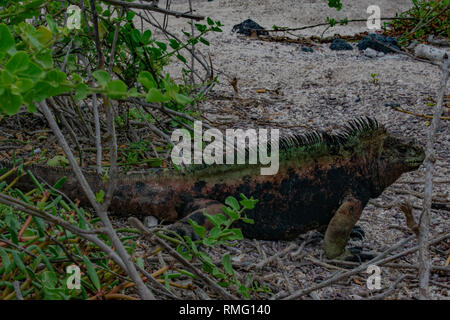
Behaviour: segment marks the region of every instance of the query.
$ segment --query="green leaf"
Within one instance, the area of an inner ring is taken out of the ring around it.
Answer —
[[[21,258],[16,251],[12,251],[13,260],[15,264],[22,273],[27,274],[27,271],[25,266]]]
[[[206,45],[209,46],[210,44],[211,43],[204,38],[202,37],[199,38],[200,42],[201,42]]]
[[[51,52],[49,49],[45,49],[47,50],[44,50],[40,53],[36,55],[36,62],[40,64],[39,65],[45,69],[49,69],[53,67],[53,60]]]
[[[145,269],[145,266],[144,261],[142,257],[138,257],[136,260],[136,263],[140,268]]]
[[[253,197],[250,198],[250,199],[245,196],[245,195],[242,194],[240,195],[242,199],[240,202],[241,205],[245,208],[250,210],[254,209],[255,206],[258,201],[258,200],[253,199]]]
[[[222,259],[222,263],[224,267],[225,272],[231,275],[235,274],[231,263],[230,254],[228,253],[224,255]]]
[[[136,44],[140,44],[141,40],[141,34],[138,29],[133,29],[131,32],[131,37],[134,43]]]
[[[220,226],[222,222],[221,219],[216,218],[216,216],[215,215],[211,215],[206,212],[206,209],[203,209],[203,214],[215,227],[219,227]]]
[[[332,8],[336,8],[339,12],[342,8],[342,2],[341,4],[340,0],[329,0],[328,3],[329,7]]]
[[[232,208],[233,210],[238,211],[239,211],[240,207],[238,202],[235,197],[229,196],[228,196],[225,201],[225,205],[226,204]]]
[[[250,218],[246,217],[244,217],[243,216],[242,221],[249,224],[254,224],[254,220]]]
[[[87,96],[87,91],[88,87],[87,85],[83,83],[80,83],[76,86],[75,91],[75,98],[79,101],[85,99]]]
[[[33,81],[29,79],[18,79],[20,80],[16,81],[15,85],[18,89],[18,91],[13,93],[19,93],[26,92],[31,89],[34,85]]]
[[[187,243],[192,250],[193,253],[197,255],[201,252],[198,251],[198,249],[196,245],[192,240],[192,239],[187,236],[184,236],[184,238]]]
[[[168,50],[167,49],[167,45],[166,44],[162,42],[156,41],[156,43],[155,41],[156,45],[164,51]]]
[[[148,93],[146,97],[146,102],[166,102],[170,100],[170,98],[165,95],[162,94],[161,91],[155,88],[151,88],[148,92]]]
[[[143,71],[139,73],[138,80],[147,90],[152,88],[156,88],[157,86],[157,84],[155,80],[151,74],[147,71]]]
[[[27,103],[26,106],[28,112],[33,113],[37,111],[37,108],[35,104],[31,102],[32,103]]]
[[[60,84],[59,86],[54,86],[49,83],[51,82],[41,80],[37,82],[33,89],[28,92],[24,95],[24,101],[27,103],[34,101],[38,102],[46,98],[51,96],[55,96],[72,90],[72,88],[67,85]]]
[[[66,166],[70,164],[68,160],[65,156],[59,155],[57,155],[47,161],[47,165],[52,167],[52,166],[56,167],[57,166]]]
[[[176,50],[177,49],[179,48],[180,44],[177,40],[173,39],[170,39],[169,42],[170,47]]]
[[[107,95],[111,98],[116,99],[118,99],[124,96],[126,96],[127,92],[127,87],[125,83],[123,81],[119,80],[114,80],[110,82],[109,82],[106,87],[107,91]]]
[[[211,18],[207,17],[207,21],[208,25],[213,26],[215,24],[213,20]]]
[[[192,278],[195,279],[198,277],[194,274],[190,272],[183,269],[179,269],[178,271],[182,274]]]
[[[7,87],[8,86],[14,82],[15,78],[13,74],[7,70],[4,70],[1,74],[1,82],[3,87]]]
[[[2,248],[0,248],[0,256],[2,263],[2,268],[5,268],[2,270],[6,270],[10,267],[11,263],[11,260],[10,260],[8,255],[6,251]]]
[[[150,39],[152,34],[151,31],[152,30],[146,30],[145,32],[144,30],[143,36],[142,34],[141,40],[143,44],[147,44],[150,43]]]
[[[193,258],[192,254],[191,254],[188,252],[184,251],[182,246],[180,245],[178,245],[176,250],[177,250],[178,253],[186,259],[186,260],[191,261]]]
[[[237,228],[234,228],[226,231],[230,233],[228,234],[223,236],[223,240],[230,240],[228,241],[237,240],[241,240],[243,239],[243,235],[241,230]]]
[[[33,62],[30,62],[28,65],[27,69],[18,72],[17,75],[18,76],[22,78],[27,78],[35,81],[42,78],[45,74],[42,70],[43,69]]]
[[[100,291],[101,288],[100,281],[97,274],[95,269],[92,263],[87,256],[83,256],[83,258],[88,274],[89,277],[91,281],[97,290]]]
[[[109,74],[106,71],[102,70],[98,70],[92,73],[93,76],[97,81],[101,87],[105,87],[111,79]]]
[[[36,178],[33,173],[30,170],[26,170],[27,173],[30,178],[34,184],[40,192],[43,192],[44,190],[41,184]],[[38,207],[40,204],[43,205],[43,203],[39,203],[38,201]]]
[[[4,23],[0,24],[0,52],[2,53],[6,53],[10,48],[14,47],[15,43],[14,39],[9,29]]]
[[[199,239],[204,239],[206,232],[206,228],[200,225],[196,222],[191,219],[188,219],[188,222],[192,227],[196,235],[197,235],[201,238]]]
[[[20,108],[22,104],[22,100],[21,96],[20,96],[13,94],[9,88],[8,88],[3,91],[2,95],[0,95],[0,110],[2,110],[8,115],[13,115],[17,113]]]
[[[100,191],[96,193],[96,201],[101,204],[102,203],[104,202],[104,198],[105,194],[104,190],[100,190]]]
[[[129,21],[132,21],[135,15],[135,12],[131,11],[129,11],[128,10],[127,15],[126,19]]]
[[[184,63],[187,63],[187,61],[185,57],[180,54],[177,54],[176,56],[178,59]]]
[[[176,93],[175,95],[175,99],[178,103],[183,105],[187,104],[192,103],[192,99],[182,94]]]
[[[249,289],[244,286],[246,285],[242,284],[239,287],[238,292],[242,294],[245,298],[249,299],[250,298]]]
[[[215,226],[217,227],[212,228],[209,233],[209,237],[215,240],[219,238],[221,234],[221,230],[219,226]]]
[[[238,220],[240,217],[240,216],[236,211],[229,208],[225,206],[222,206],[222,211],[226,214],[234,221],[234,220]]]
[[[203,33],[204,32],[207,30],[207,26],[205,25],[199,24],[195,24],[196,29],[201,32]]]
[[[132,89],[128,90],[128,97],[140,97],[140,93],[138,92],[137,88],[130,88]]]
[[[35,35],[34,35],[43,46],[47,45],[52,39],[52,33],[49,29],[44,26],[39,26],[36,31]]]
[[[45,80],[47,80],[51,86],[56,87],[54,88],[59,87],[59,85],[67,79],[67,77],[65,73],[55,69],[50,71],[49,71],[45,77]]]
[[[46,20],[51,32],[54,34],[57,34],[58,32],[58,26],[56,22],[54,20],[50,14],[47,14],[46,16]]]
[[[19,73],[18,72],[26,70],[30,61],[27,53],[23,51],[19,51],[11,57],[5,66],[6,67],[4,68],[13,74]]]

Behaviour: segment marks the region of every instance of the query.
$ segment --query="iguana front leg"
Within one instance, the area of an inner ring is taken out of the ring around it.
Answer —
[[[354,255],[345,249],[353,228],[359,219],[363,209],[363,206],[360,200],[356,199],[353,195],[347,195],[342,203],[329,223],[324,238],[324,250],[328,259],[346,259]]]
[[[222,212],[222,206],[224,205],[217,201],[208,199],[203,199],[197,198],[187,204],[184,210],[186,213],[185,217],[178,221],[168,227],[168,229],[176,232],[182,236],[187,235],[192,239],[196,239],[197,237],[188,221],[190,219],[209,230],[214,227],[210,221],[204,216],[203,211],[206,210],[207,214],[214,215]]]

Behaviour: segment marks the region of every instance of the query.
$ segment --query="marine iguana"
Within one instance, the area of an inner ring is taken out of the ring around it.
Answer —
[[[260,165],[215,165],[190,170],[184,173],[174,172],[144,175],[119,176],[109,210],[111,214],[140,216],[151,215],[167,222],[175,222],[170,228],[180,233],[194,233],[186,220],[191,219],[207,227],[208,221],[202,213],[204,208],[210,214],[218,214],[227,196],[239,197],[241,193],[259,200],[254,209],[248,212],[247,216],[254,220],[255,224],[239,223],[235,226],[241,228],[245,237],[270,240],[288,240],[312,229],[326,230],[324,238],[324,252],[329,259],[347,258],[353,255],[345,248],[351,232],[369,199],[377,197],[403,173],[417,169],[424,160],[424,150],[411,139],[397,137],[388,133],[386,129],[375,120],[362,118],[350,122],[340,133],[332,134],[317,131],[303,135],[294,135],[280,139],[280,167],[277,175],[260,175]],[[70,170],[41,166],[31,166],[29,170],[52,186],[63,176],[68,178],[60,190],[72,199],[79,199],[82,204],[89,204],[75,177]],[[101,177],[87,172],[86,177],[95,192],[106,188]],[[25,176],[16,187],[22,188],[35,188]],[[6,163],[0,163],[0,167],[11,167]]]

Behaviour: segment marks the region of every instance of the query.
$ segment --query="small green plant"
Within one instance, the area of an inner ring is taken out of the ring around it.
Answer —
[[[271,293],[267,288],[256,283],[250,277],[247,282],[248,286],[237,278],[231,262],[231,257],[229,253],[223,254],[221,262],[221,267],[217,266],[209,255],[200,249],[201,246],[214,247],[218,245],[234,245],[235,241],[243,240],[243,235],[240,229],[232,227],[233,223],[239,221],[253,224],[253,220],[244,215],[244,210],[252,210],[258,201],[252,198],[248,198],[242,194],[240,202],[235,198],[230,196],[225,201],[226,206],[221,207],[224,214],[211,215],[204,211],[203,214],[214,226],[209,232],[202,226],[192,220],[188,220],[199,240],[192,240],[189,236],[184,236],[177,248],[178,252],[189,261],[196,259],[202,263],[202,267],[204,271],[212,275],[218,282],[218,284],[224,287],[234,286],[245,298],[250,298],[250,292],[262,292]]]
[[[430,35],[450,37],[450,27],[449,29],[450,12],[449,8],[450,0],[412,0],[413,6],[408,10],[396,16],[402,19],[393,20],[389,29],[384,30],[387,34],[399,37],[400,42],[403,43],[415,40],[425,40]]]
[[[0,300],[9,300],[17,298],[14,283],[19,283],[20,293],[24,299],[49,299],[53,300],[82,299],[88,299],[106,294],[119,284],[119,279],[115,276],[123,273],[119,266],[113,263],[107,255],[94,245],[87,243],[83,238],[56,224],[51,224],[39,217],[33,216],[5,205],[0,205]],[[28,171],[24,171],[19,164],[17,168],[8,172],[0,171],[0,192],[21,201],[29,206],[61,219],[80,229],[87,230],[89,225],[100,227],[98,218],[93,218],[89,212],[67,201],[55,191],[63,185],[63,178],[54,185],[52,190],[48,190]],[[15,174],[19,177],[27,173],[37,187],[26,194],[19,190],[13,187],[17,179],[8,184],[4,179]],[[80,289],[68,287],[70,275],[66,270],[69,265],[76,265],[81,268]],[[132,252],[135,246],[132,240],[139,235],[135,234],[121,239],[127,251]],[[110,241],[103,235],[98,235],[108,243]],[[103,196],[99,193],[96,198],[100,200]]]
[[[339,11],[342,9],[342,4],[340,0],[329,0],[328,3],[329,7],[333,8],[337,8],[335,9]]]
[[[371,80],[371,82],[375,85],[373,86],[378,86],[379,84],[379,79],[377,74],[376,73],[372,73],[370,74]]]

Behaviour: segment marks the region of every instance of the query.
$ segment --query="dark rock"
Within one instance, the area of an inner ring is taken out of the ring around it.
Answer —
[[[341,39],[334,39],[331,45],[330,44],[330,49],[333,50],[353,50],[353,47],[345,41]]]
[[[312,53],[313,51],[313,49],[309,47],[303,47],[300,49],[304,52],[308,52]]]
[[[400,104],[396,102],[392,101],[391,101],[387,103],[386,102],[385,107],[391,108],[400,107]]]
[[[268,31],[264,31],[264,28],[252,20],[248,19],[243,22],[239,24],[233,26],[232,32],[235,32],[249,36],[251,35],[251,31],[253,30],[257,30],[257,35],[268,35]]]
[[[395,52],[388,47],[392,47],[399,50],[397,39],[396,38],[388,36],[388,37],[376,34],[370,34],[366,36],[358,43],[357,47],[358,45],[359,50],[365,50],[366,48],[370,48],[380,52],[387,53]]]

